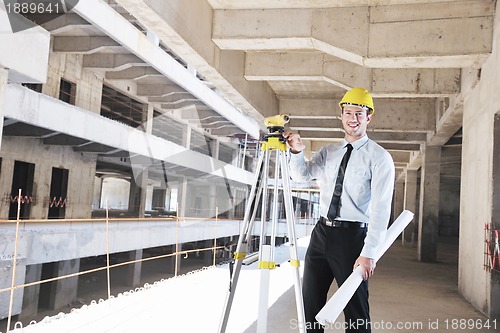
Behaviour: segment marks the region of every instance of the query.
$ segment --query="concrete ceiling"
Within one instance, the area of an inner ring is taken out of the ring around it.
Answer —
[[[369,128],[369,136],[390,151],[399,169],[418,167],[421,145],[444,145],[452,141],[456,147],[462,125],[462,104],[471,88],[480,80],[480,68],[492,51],[493,22],[496,4],[495,0],[269,0],[106,0],[108,5],[171,56],[242,112],[257,120],[264,132],[263,118],[283,112],[292,116],[288,128],[302,134],[310,154],[326,143],[343,138],[338,103],[345,90],[361,85],[373,93],[376,111]],[[215,136],[235,136],[243,134],[242,127],[203,104],[189,90],[174,83],[176,78],[167,77],[136,52],[118,42],[116,38],[82,17],[77,5],[74,12],[44,26],[53,35],[53,52],[82,54],[84,67],[101,75],[107,84],[134,87],[128,94],[140,101],[153,104],[156,109],[189,120],[191,116],[188,105],[194,105],[204,118],[201,124],[205,131]]]
[[[369,129],[369,136],[390,150],[398,165],[416,167],[410,165],[423,144],[443,145],[450,141],[462,126],[462,105],[467,93],[480,80],[480,68],[492,50],[493,24],[496,0],[471,0],[465,1],[443,0],[254,0],[117,0],[115,1],[145,27],[152,30],[176,54],[192,66],[238,107],[261,122],[264,117],[280,113],[291,114],[290,129],[299,132],[307,141],[309,152],[316,151],[322,144],[343,138],[337,103],[344,92],[351,87],[362,86],[371,91],[375,99],[376,112]]]

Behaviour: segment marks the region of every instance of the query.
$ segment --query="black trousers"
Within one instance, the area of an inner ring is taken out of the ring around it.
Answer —
[[[366,234],[366,228],[333,228],[318,222],[311,235],[309,246],[306,253],[303,282],[303,296],[308,333],[324,332],[323,328],[315,319],[316,315],[326,303],[328,291],[334,278],[339,286],[347,279],[352,272],[354,263],[361,252]],[[344,310],[346,332],[371,332],[368,297],[368,281],[363,281]]]

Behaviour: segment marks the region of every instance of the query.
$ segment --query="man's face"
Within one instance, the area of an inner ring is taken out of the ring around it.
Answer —
[[[349,142],[353,142],[362,137],[366,134],[367,126],[371,119],[371,115],[368,115],[367,111],[359,107],[350,105],[343,106],[343,109],[341,118],[345,133],[345,139]]]

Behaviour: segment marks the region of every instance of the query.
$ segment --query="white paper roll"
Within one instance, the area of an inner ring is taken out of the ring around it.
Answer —
[[[324,306],[316,316],[316,320],[323,325],[327,325],[329,323],[334,323],[349,301],[363,280],[361,267],[359,265],[348,278]],[[400,234],[412,220],[414,215],[411,211],[405,210],[400,215],[389,228],[387,231],[385,239],[378,250],[374,261],[378,261],[380,258],[388,249]]]

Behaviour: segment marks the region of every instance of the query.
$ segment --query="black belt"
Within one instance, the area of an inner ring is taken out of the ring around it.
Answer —
[[[340,228],[365,228],[369,225],[367,223],[354,221],[341,221],[337,220],[331,221],[323,217],[320,217],[319,222],[329,227]]]

